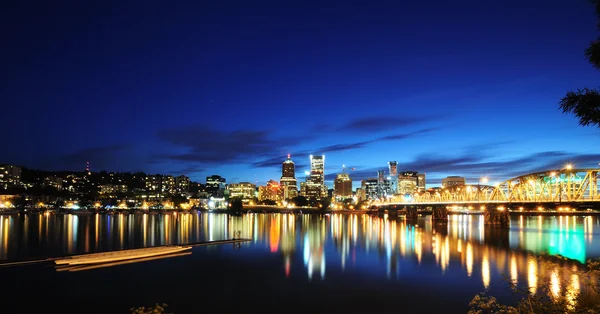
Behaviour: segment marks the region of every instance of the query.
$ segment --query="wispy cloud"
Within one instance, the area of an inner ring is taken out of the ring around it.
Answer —
[[[201,126],[190,126],[173,129],[163,130],[158,133],[158,137],[169,144],[176,147],[185,152],[181,153],[167,154],[162,154],[157,157],[162,160],[173,160],[191,162],[196,162],[204,164],[219,164],[225,162],[236,161],[240,161],[245,158],[259,158],[265,156],[269,153],[275,151],[280,151],[282,148],[297,145],[308,139],[308,136],[288,137],[283,137],[277,138],[272,136],[273,132],[265,130],[245,130],[229,131],[229,132]]]
[[[525,155],[521,157],[503,160],[491,160],[483,153],[477,155],[470,151],[467,153],[452,157],[433,154],[423,155],[416,158],[411,162],[399,163],[397,168],[401,171],[406,170],[413,170],[427,174],[427,181],[431,184],[439,184],[442,178],[448,175],[456,175],[463,176],[472,182],[478,181],[481,177],[486,176],[495,181],[502,181],[534,172],[560,168],[567,163],[574,163],[576,167],[595,168],[600,160],[600,154],[575,154],[559,151],[548,151]],[[359,169],[351,173],[353,180],[362,180],[376,177],[377,170],[388,170],[383,164],[382,167]],[[331,179],[335,176],[331,174],[327,177]]]
[[[351,143],[337,144],[330,145],[321,147],[312,151],[303,150],[292,155],[295,158],[305,158],[312,154],[321,154],[353,150],[363,148],[373,143],[385,141],[396,141],[434,132],[439,130],[442,128],[427,128],[419,130],[383,136],[371,140],[359,141]],[[282,156],[275,156],[256,162],[251,165],[254,167],[263,168],[278,166],[283,162]]]

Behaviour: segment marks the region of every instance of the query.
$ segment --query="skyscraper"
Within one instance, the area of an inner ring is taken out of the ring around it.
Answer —
[[[311,181],[315,184],[323,185],[324,183],[324,163],[325,157],[324,155],[320,156],[316,156],[310,155],[310,164],[311,168],[310,173]]]
[[[324,182],[324,164],[325,156],[316,156],[310,155],[310,171],[307,177],[305,197],[314,198],[318,199],[322,198],[327,197],[328,191],[326,186]]]
[[[280,179],[280,184],[283,190],[283,199],[286,200],[292,199],[298,195],[297,179],[295,177],[295,165],[291,158],[290,154],[288,154],[287,158],[282,164],[282,175]]]
[[[390,161],[388,164],[389,169],[390,183],[391,194],[396,194],[398,190],[397,188],[398,184],[398,180],[397,163],[396,161]]]

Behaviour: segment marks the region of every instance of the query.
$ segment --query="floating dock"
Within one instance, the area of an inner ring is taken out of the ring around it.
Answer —
[[[57,267],[66,266],[94,265],[108,263],[114,263],[126,261],[140,261],[164,257],[170,257],[184,253],[189,250],[191,255],[191,247],[202,246],[229,244],[234,244],[239,245],[239,243],[251,241],[251,239],[235,238],[233,239],[189,243],[178,245],[171,245],[143,248],[133,249],[76,255],[41,259],[20,261],[0,263],[0,267],[21,266],[48,262],[55,263]]]
[[[193,246],[172,246],[170,247],[156,247],[126,250],[87,254],[67,257],[63,259],[54,260],[57,265],[78,265],[93,264],[113,262],[152,257],[177,253],[191,249]]]

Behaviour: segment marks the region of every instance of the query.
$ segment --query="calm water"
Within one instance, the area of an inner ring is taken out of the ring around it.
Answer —
[[[127,313],[132,306],[166,302],[173,313],[238,312],[244,310],[299,312],[354,312],[360,309],[389,313],[407,310],[412,313],[440,311],[464,314],[472,297],[486,288],[502,299],[511,299],[502,276],[507,276],[534,291],[539,290],[538,274],[542,272],[560,272],[560,268],[547,269],[530,254],[560,255],[582,262],[590,258],[600,257],[600,219],[596,217],[512,217],[510,229],[484,227],[481,216],[451,216],[448,225],[433,225],[429,216],[412,222],[361,215],[319,215],[258,214],[235,217],[218,214],[121,215],[36,215],[0,216],[0,260],[11,261],[93,252],[231,238],[236,230],[252,242],[236,245],[195,247],[189,255],[76,272],[58,271],[54,265],[43,264],[0,268],[1,294],[10,313],[39,310],[67,313]],[[552,287],[559,290],[577,289],[575,282],[572,287]]]

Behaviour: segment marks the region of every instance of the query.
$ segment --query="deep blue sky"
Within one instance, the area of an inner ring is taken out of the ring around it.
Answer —
[[[578,167],[596,167],[600,161],[600,132],[595,128],[579,127],[575,118],[560,113],[557,103],[567,90],[596,86],[598,74],[586,61],[582,52],[597,35],[593,8],[586,0],[560,1],[457,1],[101,1],[14,2],[2,7],[2,112],[0,119],[4,133],[0,161],[51,170],[67,169],[81,170],[89,160],[93,170],[140,171],[187,175],[203,183],[206,175],[221,174],[230,182],[251,181],[260,184],[280,177],[280,164],[290,152],[302,180],[309,154],[325,154],[328,179],[345,165],[357,168],[352,174],[355,180],[371,177],[390,160],[398,160],[401,169],[426,172],[431,185],[448,175],[464,175],[472,181],[484,175],[494,182],[537,169],[557,168],[570,161]]]

